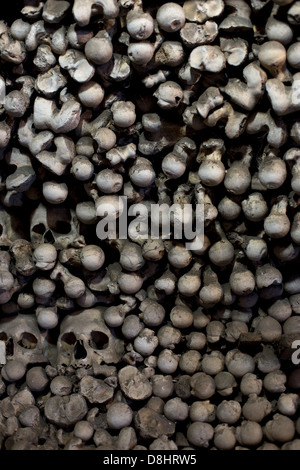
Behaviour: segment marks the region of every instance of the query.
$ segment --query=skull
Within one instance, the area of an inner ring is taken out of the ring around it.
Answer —
[[[22,228],[22,224],[20,220],[17,216],[13,214],[11,215],[8,211],[8,209],[0,205],[0,246],[10,246],[12,242],[18,239],[23,238],[27,238]]]
[[[6,360],[12,360],[17,359],[27,364],[47,362],[47,358],[43,354],[43,350],[41,334],[36,320],[36,316],[28,314],[24,315],[20,314],[14,316],[2,318],[0,320],[0,340],[5,342],[6,348]]]
[[[60,333],[57,344],[57,366],[58,370],[62,370],[66,367],[71,365],[75,368],[98,366],[102,363],[109,364],[119,362],[124,352],[123,341],[117,339],[106,325],[103,318],[105,308],[101,307],[94,307],[96,308],[82,310],[68,315],[64,318],[61,324]]]
[[[40,243],[52,243],[56,249],[63,249],[67,248],[71,245],[76,246],[84,246],[83,237],[79,235],[79,222],[74,211],[63,206],[46,206],[41,203],[35,210],[32,215],[30,229],[30,236],[33,249],[35,249]]]

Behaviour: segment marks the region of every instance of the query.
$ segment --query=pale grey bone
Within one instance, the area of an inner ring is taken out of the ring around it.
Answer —
[[[30,237],[33,250],[42,243],[46,243],[49,239],[56,249],[63,249],[73,245],[76,246],[76,241],[81,241],[82,237],[79,233],[80,225],[74,210],[70,208],[70,210],[65,207],[46,206],[42,202],[34,211],[31,217],[30,226]],[[60,222],[68,223],[70,226],[70,230],[67,234],[62,234],[55,230],[55,225]]]
[[[184,2],[183,7],[186,18],[188,21],[200,23],[205,23],[208,19],[219,17],[223,13],[225,5],[223,0],[189,0]]]
[[[39,96],[35,100],[34,105],[33,116],[35,128],[43,130],[49,129],[56,133],[66,133],[76,128],[79,123],[81,111],[81,104],[74,100],[66,102],[62,105],[61,110],[57,108],[54,100],[48,100]]]
[[[26,238],[26,235],[24,231],[21,223],[18,218],[9,212],[0,204],[0,227],[1,231],[0,240],[0,247],[5,246],[9,247],[12,243],[14,241],[21,238]]]
[[[47,0],[44,6],[42,15],[43,19],[49,23],[59,23],[64,17],[67,13],[68,8],[70,7],[70,3],[64,0]]]
[[[119,8],[116,0],[75,0],[72,12],[75,20],[79,26],[85,26],[89,24],[91,16],[94,10],[101,11],[106,18],[116,18],[119,12]]]
[[[29,364],[42,363],[47,361],[47,358],[43,355],[42,339],[40,330],[39,330],[35,315],[27,314],[20,314],[10,317],[0,318],[0,338],[5,341],[7,346],[7,353],[11,346],[13,349],[11,354],[6,353],[6,360],[18,360],[22,362],[26,365]]]
[[[239,137],[244,131],[246,127],[247,121],[247,115],[239,112],[234,109],[230,103],[225,101],[222,106],[222,107],[213,112],[204,120],[204,124],[210,127],[214,127],[220,120],[226,122],[225,133],[227,137],[231,139]]]
[[[9,191],[14,191],[23,192],[28,190],[34,182],[36,178],[35,172],[32,166],[30,157],[25,153],[14,147],[6,156],[6,161],[8,165],[13,165],[17,167],[14,173],[10,174],[6,179],[6,189]]]
[[[100,76],[103,81],[103,86],[108,85],[112,82],[119,82],[125,80],[129,76],[131,71],[130,60],[128,56],[114,53],[112,58],[106,64],[98,66],[96,70],[97,74]]]
[[[252,31],[253,27],[250,17],[251,13],[251,7],[243,0],[225,0],[225,6],[229,7],[233,12],[227,15],[224,19],[219,26],[219,30],[231,34],[229,33],[240,31]]]
[[[139,140],[138,149],[143,155],[154,155],[166,148],[176,144],[178,139],[185,136],[186,127],[181,125],[162,120],[158,114],[155,113],[143,114],[142,120],[144,131],[140,136]]]
[[[68,49],[65,54],[59,57],[59,63],[62,68],[68,71],[70,75],[73,79],[79,83],[83,83],[89,81],[93,76],[95,72],[95,68],[89,63],[84,54],[84,53],[75,49]]]
[[[23,9],[21,10],[21,14],[25,16],[26,18],[31,19],[37,19],[40,15],[42,11],[44,4],[38,0],[25,0]]]
[[[59,176],[65,172],[66,168],[73,160],[75,156],[75,147],[73,139],[64,135],[60,135],[54,138],[54,143],[56,147],[56,151],[52,152],[47,150],[43,150],[35,155],[37,159],[46,169]]]
[[[20,117],[24,115],[29,106],[31,97],[33,93],[34,89],[35,79],[28,75],[17,78],[14,83],[22,85],[22,87],[20,90],[16,89],[13,90],[5,96],[4,104],[4,108],[9,116],[14,117]]]
[[[10,35],[8,26],[6,25],[4,21],[0,21],[0,56],[5,62],[9,62],[17,65],[22,63],[26,57],[26,52],[24,42],[16,40]]]
[[[2,149],[6,147],[9,143],[11,136],[13,127],[15,122],[14,118],[7,116],[6,119],[0,122],[0,149]]]
[[[95,366],[96,367],[103,363],[108,364],[119,363],[124,351],[123,341],[116,338],[104,322],[103,315],[106,308],[100,307],[83,310],[67,315],[61,323],[60,332],[57,344],[57,366],[60,371],[66,367],[71,366],[76,369],[81,367],[88,368]]]
[[[52,67],[54,67],[57,61],[55,56],[52,51],[50,46],[47,44],[40,44],[37,49],[36,54],[33,60],[33,63],[40,73],[46,72]]]
[[[266,90],[273,109],[276,114],[280,116],[284,116],[288,114],[296,112],[300,110],[300,72],[294,75],[292,81],[292,86],[285,86],[285,84],[277,78],[269,79],[266,83]]]
[[[243,71],[243,75],[246,83],[245,83],[240,80],[235,78],[229,79],[227,84],[224,89],[224,91],[230,98],[232,102],[240,106],[248,111],[253,110],[256,105],[262,97],[264,93],[265,85],[267,81],[267,75],[256,63],[251,63],[245,67]]]
[[[241,38],[233,38],[235,39],[227,38],[220,38],[220,47],[226,58],[227,63],[232,66],[239,66],[247,59],[248,55],[248,42]]]
[[[183,42],[187,47],[193,47],[201,45],[208,44],[214,41],[218,34],[218,25],[213,21],[207,21],[202,25],[195,23],[186,23],[184,27],[180,31],[180,35]]]
[[[286,142],[288,135],[287,127],[283,120],[273,118],[269,110],[268,112],[263,112],[259,111],[255,112],[248,120],[246,130],[247,134],[254,134],[258,133],[262,131],[267,131],[267,139],[268,143],[276,148],[280,147]]]
[[[18,139],[21,145],[29,149],[32,155],[36,155],[46,149],[50,145],[54,138],[54,134],[50,131],[46,130],[39,132],[40,133],[35,132],[34,127],[33,115],[30,115],[27,120],[21,120],[19,125],[18,132]]]
[[[67,84],[67,80],[65,76],[61,73],[60,68],[57,64],[56,66],[43,73],[39,74],[36,80],[35,86],[38,92],[43,94],[47,98],[51,98],[62,88]]]

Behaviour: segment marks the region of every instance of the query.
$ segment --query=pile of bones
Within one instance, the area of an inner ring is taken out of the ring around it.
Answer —
[[[0,346],[0,445],[2,450],[75,450],[88,449],[111,450],[300,449],[300,362],[296,349],[300,344],[300,39],[300,0],[190,0],[178,2],[127,0],[16,0],[0,22]],[[169,237],[146,237],[128,229],[128,237],[98,237],[96,229],[107,207],[112,207],[112,218],[119,219],[119,196],[125,197],[129,208],[139,203],[204,207],[204,240],[188,250],[185,239],[172,237],[174,220]]]

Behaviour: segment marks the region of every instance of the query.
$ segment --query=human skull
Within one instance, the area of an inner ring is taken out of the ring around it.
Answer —
[[[79,235],[79,222],[75,213],[72,209],[67,208],[62,205],[59,207],[50,205],[46,206],[41,203],[35,210],[32,215],[30,227],[30,236],[33,249],[42,243],[52,243],[56,249],[63,249],[67,248],[71,245],[79,247],[84,245],[83,237]],[[76,245],[76,240],[79,243]]]
[[[22,238],[26,238],[26,236],[23,229],[22,230],[22,225],[18,217],[14,216],[15,215],[9,213],[7,208],[5,208],[0,204],[0,246],[10,246],[12,242],[18,239]]]
[[[123,341],[117,339],[106,325],[103,318],[105,308],[101,307],[94,307],[96,308],[82,310],[68,315],[64,318],[61,324],[60,333],[57,344],[57,366],[58,370],[62,370],[70,365],[75,368],[85,367],[86,368],[103,363],[108,364],[119,362],[124,352]]]
[[[16,316],[5,317],[0,319],[0,340],[4,341],[6,346],[6,361],[17,359],[21,361],[25,364],[47,362],[47,358],[43,355],[43,350],[41,334],[37,323],[35,315],[25,314],[14,315]]]

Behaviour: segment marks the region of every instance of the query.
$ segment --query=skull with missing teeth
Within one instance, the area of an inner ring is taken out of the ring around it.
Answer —
[[[61,324],[60,334],[58,341],[57,367],[62,370],[66,367],[71,366],[75,368],[79,368],[83,367],[88,368],[94,365],[117,363],[121,358],[124,352],[123,342],[115,337],[103,320],[103,315],[106,308],[98,307],[79,311],[66,316]]]

